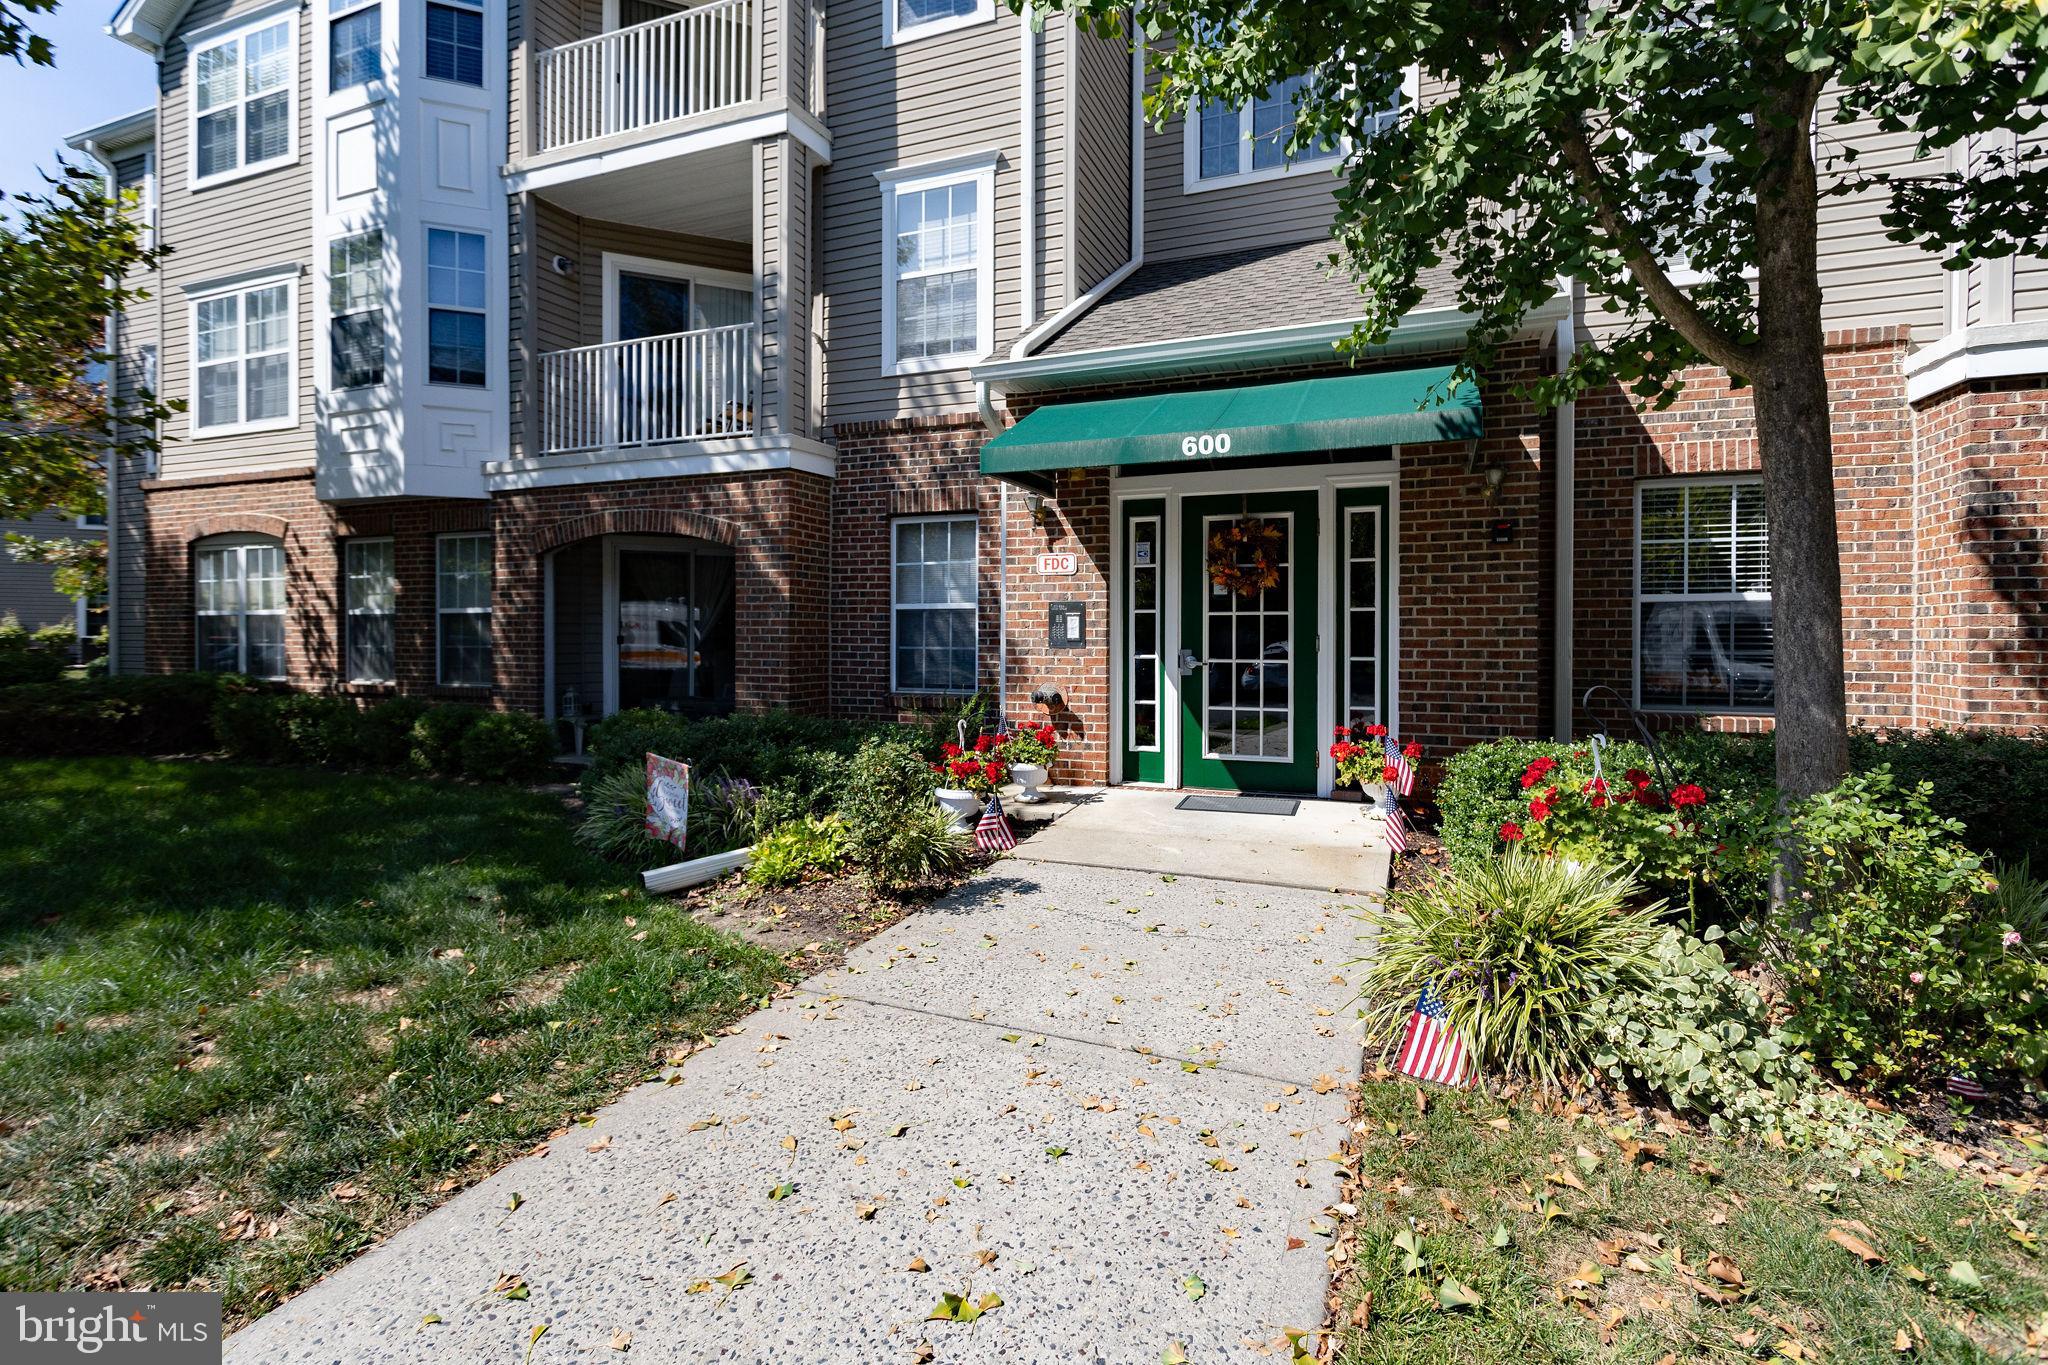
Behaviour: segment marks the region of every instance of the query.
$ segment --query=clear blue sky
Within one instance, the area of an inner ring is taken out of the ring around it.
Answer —
[[[30,27],[55,45],[56,67],[20,66],[0,59],[0,188],[12,194],[41,187],[37,168],[54,169],[66,135],[146,106],[154,99],[155,66],[151,58],[102,31],[115,7],[115,0],[63,0],[53,13],[28,15]]]

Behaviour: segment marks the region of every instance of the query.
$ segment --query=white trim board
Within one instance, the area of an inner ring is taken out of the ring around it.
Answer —
[[[1907,403],[1915,404],[1956,385],[1972,381],[2048,374],[2048,321],[2017,324],[1973,325],[1953,332],[1904,360],[1906,378]]]
[[[830,479],[836,477],[836,453],[831,447],[804,438],[788,436],[758,436],[719,441],[604,450],[488,462],[482,468],[488,491],[591,484],[652,478],[789,469]]]

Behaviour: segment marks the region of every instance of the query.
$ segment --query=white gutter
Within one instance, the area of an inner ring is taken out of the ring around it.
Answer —
[[[1576,687],[1573,630],[1576,621],[1574,612],[1576,433],[1575,401],[1567,400],[1557,405],[1555,475],[1557,482],[1556,543],[1556,641],[1553,732],[1557,739],[1567,741],[1572,737]],[[1557,325],[1557,367],[1560,375],[1568,368],[1577,346],[1575,320],[1583,289],[1576,280],[1562,281],[1569,306]]]
[[[1037,107],[1038,101],[1037,64],[1037,21],[1034,9],[1019,13],[1019,85],[1020,107],[1019,133],[1021,273],[1019,331],[1028,332],[1036,319],[1040,282],[1037,198]]]
[[[119,456],[110,448],[106,455],[105,543],[106,547],[107,671],[110,676],[118,671],[117,637],[119,618]],[[118,312],[110,312],[104,321],[103,347],[108,355],[105,399],[110,425],[117,414],[120,369]],[[103,153],[98,142],[87,137],[78,147],[102,168],[115,214],[120,211],[118,174],[112,159]],[[89,612],[89,600],[81,599],[80,625],[84,624]],[[119,280],[108,276],[109,287],[118,286]],[[83,660],[84,648],[82,635],[79,654]]]

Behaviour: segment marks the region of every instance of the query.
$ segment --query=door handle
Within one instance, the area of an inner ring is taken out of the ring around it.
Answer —
[[[1191,649],[1181,648],[1178,655],[1177,668],[1180,675],[1187,676],[1196,672],[1202,666],[1202,662]]]

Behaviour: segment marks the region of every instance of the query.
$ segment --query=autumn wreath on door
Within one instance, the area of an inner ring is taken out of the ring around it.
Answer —
[[[1206,570],[1212,584],[1236,595],[1249,598],[1278,585],[1280,578],[1280,556],[1284,540],[1284,530],[1279,523],[1263,518],[1247,515],[1221,526],[1210,535],[1207,545]]]

